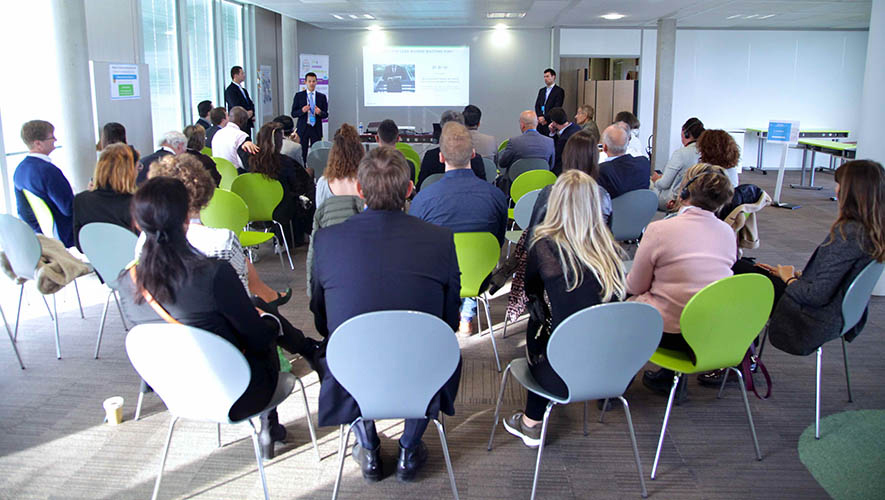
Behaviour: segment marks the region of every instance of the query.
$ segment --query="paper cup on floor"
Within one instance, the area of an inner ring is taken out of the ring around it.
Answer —
[[[103,403],[103,406],[106,412],[107,423],[111,425],[119,425],[122,421],[122,409],[124,402],[124,398],[117,396],[106,399]]]

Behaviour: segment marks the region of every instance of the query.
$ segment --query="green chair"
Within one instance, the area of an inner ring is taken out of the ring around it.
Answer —
[[[229,229],[236,234],[241,244],[245,248],[255,246],[274,238],[272,233],[253,231],[248,231],[244,229],[249,223],[249,210],[246,204],[240,196],[230,191],[219,188],[215,190],[213,196],[207,206],[200,211],[200,221],[208,227]],[[280,257],[282,265],[282,255]]]
[[[420,168],[421,163],[421,159],[417,152],[414,150],[412,146],[406,143],[397,142],[395,147],[399,151],[404,155],[406,159],[412,162],[414,166],[415,176],[413,180],[414,183],[417,184]]]
[[[531,170],[522,174],[513,181],[510,191],[510,198],[516,204],[522,196],[531,191],[542,189],[548,185],[555,183],[557,177],[550,170]],[[512,219],[514,216],[514,208],[508,208],[508,217]]]
[[[454,234],[454,240],[458,262],[461,273],[461,298],[478,298],[485,308],[491,341],[495,357],[498,372],[501,372],[501,366],[494,336],[494,331],[491,318],[489,301],[487,291],[481,288],[483,283],[497,265],[501,251],[500,245],[493,234],[486,232],[465,232]],[[477,310],[477,317],[478,331],[481,331],[481,324]]]
[[[212,157],[212,160],[215,162],[217,170],[222,177],[219,187],[223,189],[230,190],[234,180],[238,175],[237,169],[232,162],[224,158],[218,157]]]
[[[414,175],[413,183],[417,184],[420,172],[420,161],[416,161],[415,159],[410,157],[406,157],[406,159],[412,166],[415,174]]]
[[[288,247],[282,224],[273,219],[273,212],[283,198],[283,188],[279,181],[268,178],[262,174],[249,173],[238,176],[234,181],[230,190],[241,197],[249,209],[249,222],[272,222],[278,227],[283,246],[287,254],[291,270],[295,270]]]
[[[696,293],[685,306],[680,318],[682,334],[696,356],[696,363],[692,362],[688,353],[659,347],[650,358],[652,363],[675,372],[669,396],[651,475],[654,480],[670,414],[679,380],[684,375],[720,369],[725,369],[735,372],[738,378],[757,459],[762,460],[742,373],[734,367],[740,364],[750,344],[758,335],[768,320],[773,304],[773,286],[768,278],[759,274],[742,274],[718,280]],[[723,384],[717,397],[721,397],[725,380],[723,376]]]
[[[413,153],[417,156],[417,153],[411,145],[407,143],[402,142],[398,142],[395,144],[395,148],[400,151],[405,155],[408,153]]]
[[[507,170],[506,175],[512,181],[516,180],[523,173],[534,170],[551,170],[551,165],[543,158],[522,158],[515,161]]]
[[[212,149],[209,147],[208,146],[204,146],[201,150],[202,155],[203,154],[211,157],[212,155]]]
[[[498,148],[498,152],[500,152],[504,150],[508,144],[509,143],[509,139],[505,139],[499,144]]]

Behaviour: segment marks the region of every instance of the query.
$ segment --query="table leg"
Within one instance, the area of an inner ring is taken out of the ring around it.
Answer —
[[[801,184],[790,184],[790,187],[796,189],[819,190],[823,187],[814,186],[814,170],[816,150],[813,147],[811,150],[811,167],[810,182],[808,186],[804,185],[805,177],[805,152],[807,152],[807,148],[804,148],[802,166]]]

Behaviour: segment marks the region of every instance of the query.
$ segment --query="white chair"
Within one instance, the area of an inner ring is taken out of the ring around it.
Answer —
[[[311,148],[307,156],[307,167],[312,169],[314,172],[314,179],[318,180],[322,176],[327,164],[330,151],[330,147],[311,147]]]
[[[156,500],[175,424],[179,418],[209,422],[237,424],[248,421],[252,428],[252,439],[265,499],[269,498],[259,440],[259,434],[252,419],[259,416],[263,425],[267,424],[267,414],[289,396],[297,381],[301,387],[309,429],[316,449],[313,426],[303,385],[299,378],[289,373],[280,373],[276,389],[271,400],[263,410],[240,421],[230,421],[229,411],[248,386],[251,376],[249,365],[242,353],[232,344],[218,335],[196,328],[183,325],[163,323],[159,324],[144,324],[133,327],[126,338],[126,349],[133,366],[139,374],[156,392],[164,402],[172,415],[169,430],[153,492],[152,499]]]
[[[424,179],[420,185],[420,189],[424,189],[429,186],[441,180],[445,176],[441,173],[437,173],[429,176]]]
[[[494,184],[496,178],[498,173],[497,167],[494,162],[494,161],[486,157],[482,157],[486,179],[488,183]]]
[[[314,143],[310,145],[310,150],[319,149],[329,149],[333,146],[333,142],[329,141],[322,140],[320,141],[314,142]]]
[[[612,213],[611,230],[615,241],[626,241],[635,240],[641,237],[643,232],[654,216],[657,210],[657,195],[649,189],[641,189],[627,192],[612,200]]]
[[[332,499],[337,498],[345,454],[353,425],[362,420],[396,419],[401,418],[414,419],[429,418],[436,424],[442,447],[454,498],[459,499],[447,444],[444,427],[437,418],[427,416],[428,403],[454,373],[460,360],[460,349],[452,328],[440,319],[427,313],[411,311],[377,311],[356,316],[342,323],[329,338],[327,349],[327,365],[334,377],[359,405],[362,414],[344,431],[344,425],[340,426],[339,463]]]
[[[521,228],[520,230],[512,230],[506,231],[506,238],[509,243],[517,243],[525,229],[529,226],[533,209],[541,190],[537,189],[529,192],[522,196],[517,202],[514,208],[514,220],[517,226]]]

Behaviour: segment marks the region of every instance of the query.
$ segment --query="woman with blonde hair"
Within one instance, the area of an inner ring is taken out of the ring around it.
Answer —
[[[134,232],[130,210],[130,204],[135,188],[135,181],[137,173],[132,149],[124,143],[116,143],[107,146],[102,152],[96,165],[90,189],[77,194],[73,201],[73,234],[76,247],[80,249],[78,234],[83,225],[95,222],[104,222],[118,225]]]
[[[592,177],[577,169],[565,171],[553,186],[548,203],[547,213],[542,223],[535,227],[529,251],[525,278],[530,314],[526,335],[526,348],[531,372],[536,381],[547,390],[563,397],[567,396],[567,387],[551,367],[546,357],[547,342],[557,326],[571,314],[600,303],[623,300],[626,292],[624,270],[620,251],[604,221],[600,200],[600,191]],[[537,447],[540,443],[541,422],[548,400],[528,391],[525,411],[515,413],[503,422],[505,429],[522,440],[526,446]]]

